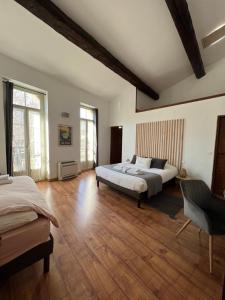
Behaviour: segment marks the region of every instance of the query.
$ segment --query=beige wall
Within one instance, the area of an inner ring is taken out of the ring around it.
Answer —
[[[206,67],[206,75],[200,79],[197,80],[194,74],[181,81],[169,88],[165,90],[160,93],[160,99],[156,101],[153,100],[139,91],[137,93],[137,100],[140,109],[146,109],[175,103],[214,95],[217,94],[225,93],[225,83],[224,79],[225,69],[225,57],[217,62]]]
[[[99,108],[99,161],[101,165],[109,162],[109,144],[110,133],[109,126],[123,125],[123,160],[131,157],[135,151],[135,131],[136,123],[179,118],[185,118],[183,165],[191,175],[201,178],[211,185],[217,115],[225,114],[225,97],[186,104],[139,113],[135,113],[136,91],[134,87],[130,85],[116,98],[109,103],[103,99],[97,97],[77,88],[65,84],[47,75],[0,54],[0,75],[23,82],[47,91],[49,111],[48,117],[49,125],[49,147],[50,179],[57,176],[56,164],[58,160],[73,159],[79,160],[79,105],[81,101]],[[207,68],[207,76],[204,81],[195,79],[191,76],[167,90],[161,93],[161,97],[166,101],[171,98],[176,99],[204,96],[203,93],[210,94],[221,93],[223,85],[223,72],[225,60],[221,60],[221,68],[218,63]],[[57,125],[63,123],[73,126],[73,140],[74,142],[72,147],[58,147]],[[3,115],[3,96],[2,85],[0,85],[0,170],[5,171],[5,165],[4,124]],[[71,115],[70,119],[66,121],[59,116],[62,111],[68,111]]]
[[[44,90],[48,92],[48,112],[49,134],[49,162],[50,172],[49,177],[53,178],[57,177],[57,171],[56,167],[57,161],[64,160],[79,160],[80,135],[79,108],[80,102],[86,103],[96,107],[99,109],[99,163],[102,164],[108,163],[109,153],[109,127],[108,121],[109,119],[108,102],[102,99],[80,89],[70,86],[59,81],[54,78],[0,54],[0,77],[5,77],[19,81]],[[0,166],[0,171],[6,171],[5,160],[5,147],[4,130],[3,107],[3,99],[2,84],[0,84]],[[59,124],[67,124],[73,126],[73,146],[58,146],[58,138],[57,125]],[[70,119],[62,119],[60,115],[62,111],[70,112]]]
[[[168,107],[139,113],[135,113],[136,95],[135,88],[131,86],[121,95],[111,102],[110,112],[111,112],[110,126],[123,125],[123,159],[124,161],[135,153],[135,132],[137,123],[183,118],[185,119],[184,138],[183,165],[187,170],[190,175],[203,179],[211,186],[216,130],[217,116],[225,114],[225,97],[218,98],[197,102]],[[190,97],[194,97],[198,96],[205,91],[205,93],[212,92],[212,88],[209,82],[204,84],[200,81],[196,80],[191,84],[192,79],[188,78],[180,83],[163,93],[163,99],[177,98],[175,99],[186,97],[187,91]],[[207,74],[212,79],[211,84],[215,81],[218,75],[218,81],[221,81],[221,71],[218,67],[218,73]],[[188,90],[192,87],[196,91],[188,92]],[[218,89],[213,91],[213,93],[222,91]],[[199,88],[197,88],[197,83]]]

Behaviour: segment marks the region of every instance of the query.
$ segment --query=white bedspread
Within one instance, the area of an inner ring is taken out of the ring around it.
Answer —
[[[20,227],[24,225],[34,221],[34,220],[38,219],[38,216],[36,212],[32,211],[28,211],[24,212],[19,212],[11,213],[4,215],[0,216],[0,234],[4,233],[9,231]]]
[[[108,169],[103,166],[100,166],[95,168],[97,176],[99,176],[113,183],[128,189],[135,191],[139,193],[147,191],[147,185],[145,180],[141,178],[134,176],[126,174],[119,173],[119,172]],[[164,183],[175,177],[178,173],[177,167],[167,164],[163,170],[162,169],[150,168],[151,169],[138,168],[138,170],[141,170],[145,172],[148,172],[160,175],[162,178],[162,183]],[[126,163],[122,163],[117,165],[123,167],[127,168],[131,168],[135,171],[136,167],[135,164]]]
[[[13,177],[13,182],[10,184],[0,185],[0,216],[8,214],[17,212],[34,211],[38,214],[42,215],[49,219],[56,227],[58,227],[58,223],[56,219],[50,210],[42,194],[41,194],[33,180],[27,176],[19,176],[17,177]]]

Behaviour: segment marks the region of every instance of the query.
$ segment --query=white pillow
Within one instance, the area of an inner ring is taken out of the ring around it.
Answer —
[[[141,168],[145,168],[149,169],[151,164],[151,160],[153,159],[149,158],[145,158],[137,156],[136,159],[135,166]]]

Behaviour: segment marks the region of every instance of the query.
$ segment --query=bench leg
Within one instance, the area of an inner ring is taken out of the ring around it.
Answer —
[[[99,181],[97,179],[96,183],[97,181],[97,186],[99,189]]]
[[[48,273],[49,271],[49,264],[50,262],[49,258],[51,257],[47,256],[45,257],[44,258],[44,273]]]

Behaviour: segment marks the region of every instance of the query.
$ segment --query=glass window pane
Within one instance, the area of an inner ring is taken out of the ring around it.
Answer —
[[[40,112],[36,111],[29,111],[29,132],[30,152],[30,166],[31,170],[34,170],[41,169],[41,131],[40,116]]]
[[[80,158],[81,162],[85,162],[86,160],[86,122],[85,120],[81,120],[80,123]]]
[[[87,147],[87,151],[88,161],[94,161],[94,128],[93,124],[94,125],[92,121],[88,121],[88,139],[87,143],[88,143]]]
[[[40,109],[40,100],[38,96],[34,94],[28,93],[26,91],[25,95],[26,99],[26,106],[31,108]]]
[[[25,141],[24,122],[24,109],[14,108],[13,111],[13,142],[12,146],[13,154],[13,172],[24,172],[26,169],[25,145]]]
[[[17,105],[25,106],[25,93],[23,91],[15,89],[13,89],[13,103]]]
[[[90,120],[94,120],[94,113],[92,109],[81,107],[80,110],[80,118]]]
[[[87,119],[89,120],[93,120],[93,110],[89,109],[87,109]]]
[[[80,110],[80,118],[86,119],[86,109],[85,109],[81,107]]]

